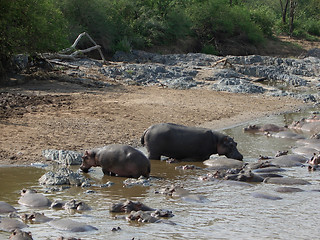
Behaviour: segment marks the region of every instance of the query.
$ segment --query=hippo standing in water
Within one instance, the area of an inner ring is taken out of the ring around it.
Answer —
[[[111,175],[123,177],[132,177],[137,178],[141,176],[149,177],[150,171],[150,162],[143,153],[136,149],[132,147],[127,145],[114,144],[112,145],[108,145],[102,148],[98,148],[88,151],[86,151],[83,157],[83,161],[80,167],[81,171],[87,172],[92,167],[101,166],[103,173],[107,175]]]
[[[244,159],[243,157],[236,148],[237,144],[233,139],[227,136],[209,129],[184,126],[170,123],[162,123],[160,124],[153,125],[146,130],[141,138],[142,145],[146,145],[149,155],[149,159],[160,160],[161,155],[181,160],[203,161],[209,159],[210,155],[215,154],[224,155],[229,158],[240,160]]]

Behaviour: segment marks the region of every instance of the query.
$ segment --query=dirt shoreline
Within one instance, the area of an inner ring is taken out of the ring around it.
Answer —
[[[35,162],[46,162],[41,153],[45,149],[69,150],[80,151],[113,143],[121,143],[139,146],[141,135],[146,128],[153,124],[163,122],[170,122],[192,126],[200,126],[220,129],[264,116],[287,111],[294,111],[306,105],[302,101],[287,97],[270,97],[260,94],[237,94],[207,90],[178,90],[156,87],[126,86],[117,86],[106,88],[88,88],[75,84],[48,80],[44,81],[33,81],[26,84],[14,87],[1,88],[1,92],[6,92],[7,97],[2,96],[2,112],[0,112],[0,128],[2,135],[0,146],[0,165],[24,164],[28,165]]]

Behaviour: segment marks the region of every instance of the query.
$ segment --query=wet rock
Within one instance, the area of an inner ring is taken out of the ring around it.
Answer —
[[[47,160],[55,161],[59,163],[59,164],[68,165],[80,165],[82,162],[82,153],[74,152],[75,151],[62,150],[58,150],[48,149],[42,151],[42,154],[46,159]]]
[[[33,240],[31,232],[26,232],[22,231],[19,229],[15,229],[10,236],[9,239],[14,240]]]
[[[160,219],[153,216],[149,213],[148,213],[141,211],[133,211],[125,218],[129,221],[133,221],[144,222],[153,223],[160,222]]]
[[[115,213],[123,212],[128,213],[132,211],[154,211],[155,209],[149,207],[138,201],[134,201],[126,200],[128,201],[117,203],[112,205],[110,209],[110,212],[117,212]]]
[[[135,185],[147,186],[151,186],[150,179],[152,178],[149,178],[149,179],[142,176],[141,176],[137,179],[133,178],[129,178],[123,181],[124,186],[128,187],[137,186]]]
[[[38,193],[34,190],[30,189],[23,189],[21,192],[21,196],[19,200],[18,199],[18,203],[26,206],[35,208],[38,207],[47,207],[51,205],[51,201],[46,197],[42,194]]]
[[[137,211],[133,211],[125,218],[129,221],[134,221],[152,223],[165,223],[173,225],[175,225],[176,224],[171,221],[161,219],[161,217],[169,218],[174,216],[171,211],[167,210],[157,210],[153,212]]]
[[[208,199],[206,197],[199,194],[194,194],[180,186],[177,186],[173,185],[169,187],[166,187],[157,191],[156,192],[156,193],[160,193],[166,195],[174,197],[178,197],[187,202],[192,202],[203,203],[208,201]]]
[[[89,205],[82,201],[78,201],[74,199],[73,199],[69,201],[64,204],[63,207],[65,209],[68,211],[72,210],[83,211],[91,210],[91,206],[90,208]]]
[[[86,181],[86,180],[84,176],[71,170],[67,168],[61,168],[58,171],[54,172],[50,171],[46,173],[39,179],[39,183],[42,185],[72,185],[81,186],[82,183]]]
[[[7,203],[3,201],[0,201],[0,214],[10,213],[11,212],[15,212],[17,211],[14,207]]]
[[[75,221],[70,219],[60,219],[58,220],[54,220],[49,222],[50,225],[55,228],[59,230],[69,231],[74,232],[84,232],[98,230],[98,229],[90,225],[80,222]]]
[[[203,169],[194,165],[184,165],[182,166],[178,166],[174,168],[177,170],[188,170]]]
[[[105,188],[113,186],[116,183],[114,183],[110,181],[106,182],[108,183],[100,184],[92,184],[93,187],[96,187]],[[133,187],[133,185],[140,185],[140,182],[143,186],[143,181],[138,180],[137,182],[137,179],[133,179],[129,178],[126,183],[127,183],[129,186],[131,182]],[[143,178],[145,177],[140,177]]]

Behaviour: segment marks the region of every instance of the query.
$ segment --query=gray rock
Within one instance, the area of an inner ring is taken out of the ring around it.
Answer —
[[[59,163],[59,164],[70,165],[80,165],[82,162],[82,158],[83,154],[77,152],[65,150],[58,150],[48,149],[42,151],[42,154],[46,159],[47,160],[55,161]]]
[[[67,168],[60,168],[58,171],[54,172],[50,171],[46,173],[39,179],[39,183],[43,185],[72,185],[81,186],[82,183],[86,181],[85,177],[82,175],[71,170]]]

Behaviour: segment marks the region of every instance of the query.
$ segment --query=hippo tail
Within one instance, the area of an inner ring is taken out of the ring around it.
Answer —
[[[140,141],[141,141],[142,146],[144,146],[145,142],[145,136],[146,134],[149,129],[150,128],[146,129],[141,137]]]

